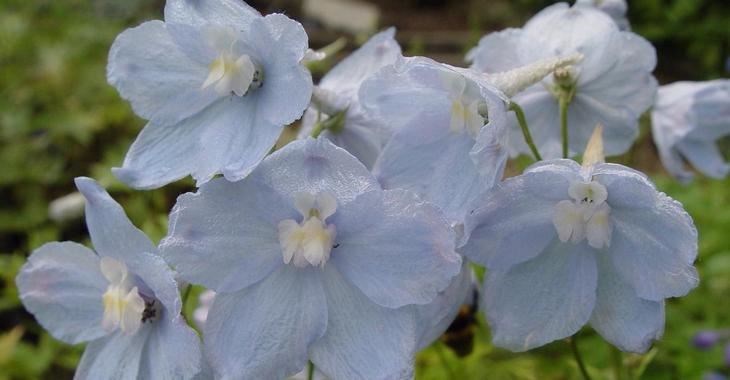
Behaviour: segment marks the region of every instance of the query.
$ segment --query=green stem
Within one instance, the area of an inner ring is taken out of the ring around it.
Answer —
[[[434,345],[435,347],[436,352],[442,364],[450,379],[454,379],[457,378],[454,371],[449,364],[447,358],[440,342]]]
[[[313,380],[314,378],[314,371],[315,367],[313,363],[310,361],[308,364],[308,372],[307,379],[309,380]]]
[[[515,113],[518,123],[520,127],[525,140],[531,151],[537,161],[541,161],[542,159],[532,138],[526,119],[524,112],[518,104],[514,102],[509,102],[509,109]]]
[[[311,137],[316,138],[326,129],[326,126],[324,122],[320,121],[316,123],[315,124],[310,135]]]
[[[561,128],[562,144],[563,158],[568,158],[569,147],[568,126],[568,119],[567,121],[568,113],[568,108],[569,100],[567,95],[562,94],[559,97],[559,102],[560,124]]]
[[[580,371],[584,379],[585,380],[592,380],[587,370],[584,362],[580,353],[578,349],[577,342],[577,335],[572,336],[574,337],[569,338],[569,341],[573,355],[576,361]]]
[[[182,302],[183,306],[186,305],[188,299],[191,293],[192,287],[192,285],[187,285],[187,286],[183,294]]]
[[[612,359],[615,378],[617,380],[624,380],[624,375],[623,356],[621,352],[617,349],[611,346],[611,357]]]

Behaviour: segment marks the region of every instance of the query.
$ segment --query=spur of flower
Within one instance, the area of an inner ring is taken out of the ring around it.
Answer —
[[[164,378],[191,379],[202,369],[199,338],[180,315],[182,304],[173,272],[157,253],[155,245],[128,220],[122,208],[95,182],[88,178],[80,177],[75,180],[77,187],[86,199],[86,222],[95,251],[74,242],[57,242],[47,243],[33,252],[19,273],[16,280],[22,303],[53,336],[69,344],[88,343],[75,374],[75,379],[153,379]]]
[[[365,109],[385,124],[393,133],[371,170],[385,189],[403,188],[412,191],[441,208],[452,222],[460,224],[471,202],[501,179],[507,158],[506,141],[506,99],[501,92],[481,81],[476,81],[455,68],[421,57],[401,59],[393,65],[384,68],[365,81],[360,90],[360,101]]]
[[[308,38],[301,24],[281,14],[261,15],[241,0],[168,0],[165,6],[165,21],[150,21],[120,33],[111,48],[107,70],[108,80],[131,105],[136,113],[149,121],[127,153],[122,167],[114,169],[115,176],[134,188],[155,188],[190,175],[201,185],[220,172],[229,180],[238,180],[246,176],[265,156],[275,144],[284,126],[299,118],[309,103],[312,90],[312,76],[300,62],[308,48]]]
[[[719,79],[705,82],[677,82],[662,86],[658,90],[656,102],[652,110],[652,134],[660,154],[660,159],[668,172],[683,182],[687,182],[693,178],[693,172],[685,168],[685,160],[689,162],[696,170],[712,178],[723,179],[730,171],[730,165],[725,160],[717,145],[717,140],[730,134],[730,80]]]
[[[686,295],[698,282],[697,270],[692,266],[697,254],[697,232],[690,217],[678,202],[659,192],[643,174],[618,164],[604,163],[601,149],[591,149],[599,144],[590,144],[582,166],[571,160],[560,159],[537,162],[521,175],[508,179],[494,188],[466,220],[465,227],[467,242],[461,251],[470,259],[487,267],[488,271],[483,290],[483,302],[496,345],[515,351],[528,350],[574,334],[588,323],[609,342],[624,351],[643,352],[664,332],[664,299]]]
[[[581,53],[583,58],[578,64],[556,70],[554,74],[514,96],[513,100],[522,107],[539,152],[547,159],[571,156],[584,150],[593,129],[598,123],[605,126],[604,144],[607,155],[620,154],[628,150],[638,134],[638,117],[653,104],[657,84],[651,73],[656,64],[656,53],[650,43],[634,33],[619,30],[615,22],[603,11],[579,3],[572,7],[565,3],[559,3],[546,8],[536,15],[521,29],[508,29],[486,35],[467,56],[474,69],[488,73],[499,73],[547,57]],[[529,153],[515,118],[510,118],[511,124],[509,141],[511,154]]]
[[[269,156],[246,178],[237,182],[215,179],[204,185],[197,192],[182,195],[171,213],[169,234],[160,245],[163,255],[186,281],[202,285],[217,292],[204,325],[204,344],[209,362],[218,376],[225,378],[283,378],[299,372],[309,360],[327,377],[335,379],[410,378],[418,336],[414,305],[427,304],[448,286],[461,267],[461,258],[454,250],[454,236],[446,220],[437,208],[404,190],[383,190],[366,167],[353,156],[325,138],[294,141]]]
[[[370,116],[360,105],[358,94],[360,87],[365,80],[383,67],[394,63],[401,58],[401,49],[394,37],[396,29],[390,28],[371,37],[365,44],[339,63],[324,76],[314,90],[312,103],[304,115],[299,135],[300,138],[305,138],[314,133],[319,133],[352,154],[367,166],[371,168],[390,135],[383,123]]]

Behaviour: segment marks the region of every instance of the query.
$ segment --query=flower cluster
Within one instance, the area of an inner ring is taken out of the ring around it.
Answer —
[[[119,34],[110,51],[107,78],[147,123],[114,175],[129,186],[140,189],[156,188],[191,174],[198,190],[181,195],[170,213],[168,234],[156,245],[129,222],[120,206],[92,179],[75,180],[86,201],[86,221],[95,251],[73,242],[49,243],[34,251],[16,279],[23,303],[55,337],[69,343],[89,342],[75,378],[276,379],[293,376],[312,364],[319,376],[334,379],[412,379],[414,355],[447,331],[463,305],[486,312],[495,345],[514,351],[528,350],[573,335],[586,324],[622,351],[645,352],[664,331],[665,299],[686,295],[696,284],[697,231],[681,204],[657,190],[645,174],[624,166],[605,162],[605,155],[625,153],[638,135],[637,118],[653,104],[657,86],[651,73],[657,60],[652,45],[629,30],[625,2],[558,4],[544,9],[523,27],[486,35],[468,55],[472,68],[453,67],[424,57],[403,57],[392,28],[377,34],[313,85],[306,61],[323,54],[308,50],[307,34],[299,23],[281,14],[263,16],[240,0],[167,0],[163,21],[149,21]],[[655,138],[665,166],[677,176],[688,177],[682,156],[707,175],[724,176],[729,170],[713,148],[714,140],[730,132],[728,82],[720,81],[661,88],[652,114]],[[180,289],[191,284],[207,288],[194,315],[203,343],[182,315]],[[539,160],[517,176],[503,180],[508,157],[530,151]],[[271,152],[283,129],[302,117],[297,140]],[[481,286],[471,267],[475,264],[488,268]],[[582,165],[568,158],[583,152]]]

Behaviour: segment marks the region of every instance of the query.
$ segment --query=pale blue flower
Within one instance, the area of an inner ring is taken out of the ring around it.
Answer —
[[[310,135],[315,124],[324,121],[341,112],[345,113],[342,124],[334,130],[328,129],[320,134],[337,145],[344,148],[367,166],[371,168],[390,134],[382,123],[370,116],[362,109],[358,97],[358,92],[363,81],[383,67],[394,63],[401,58],[401,49],[394,37],[396,29],[390,28],[373,36],[361,47],[330,70],[315,88],[312,104],[303,117],[299,138],[305,138]]]
[[[312,76],[300,62],[308,47],[307,35],[300,24],[281,14],[273,14],[263,17],[241,0],[169,0],[165,7],[165,21],[149,21],[120,34],[111,48],[107,70],[108,81],[117,88],[122,97],[130,101],[135,112],[149,121],[129,150],[121,168],[114,169],[115,176],[134,188],[155,188],[190,175],[201,185],[220,172],[229,180],[238,180],[246,176],[274,146],[284,126],[299,118],[309,103],[312,90]]]
[[[503,94],[480,81],[475,81],[467,74],[455,68],[421,57],[403,59],[379,71],[363,84],[360,91],[360,100],[364,108],[392,130],[392,135],[373,168],[373,172],[385,189],[401,188],[413,191],[441,208],[452,222],[460,224],[471,202],[501,179],[507,158],[506,141],[506,106]]]
[[[653,137],[659,151],[661,160],[667,171],[684,183],[692,179],[693,173],[685,168],[684,160],[688,161],[697,170],[710,177],[720,179],[730,174],[730,164],[726,162],[716,143],[718,139],[730,135],[730,80],[720,79],[706,82],[678,82],[659,87],[656,102],[652,110],[652,127]]]
[[[614,21],[620,30],[625,31],[631,30],[630,24],[627,18],[626,14],[628,10],[628,5],[626,0],[577,0],[575,4],[579,5],[592,6],[608,14]]]
[[[293,142],[266,158],[247,178],[235,183],[218,178],[202,186],[197,193],[181,195],[171,214],[169,234],[161,244],[162,253],[185,280],[205,286],[217,292],[204,327],[204,343],[209,361],[219,377],[228,378],[283,378],[299,372],[310,359],[326,377],[337,379],[411,378],[418,333],[413,305],[429,303],[448,286],[461,267],[461,257],[454,252],[454,237],[445,219],[436,208],[404,190],[383,191],[366,168],[354,157],[328,140],[310,138]]]
[[[578,52],[583,54],[583,60],[573,67],[560,69],[539,83],[516,95],[513,100],[524,108],[526,118],[539,152],[545,159],[562,157],[558,95],[574,91],[568,107],[567,118],[570,155],[583,151],[594,127],[599,123],[605,127],[605,147],[607,155],[621,154],[630,148],[638,133],[638,117],[653,104],[657,84],[651,73],[656,64],[655,50],[648,41],[633,33],[619,30],[613,20],[600,10],[580,5],[570,7],[563,2],[548,7],[535,16],[521,29],[508,29],[486,35],[467,56],[474,69],[489,73],[503,72],[547,57],[564,56]],[[529,152],[514,117],[510,117],[511,123],[509,142],[512,155]]]
[[[89,342],[76,371],[75,379],[191,379],[202,369],[199,338],[180,315],[182,304],[173,272],[157,253],[155,245],[128,220],[122,208],[95,182],[87,177],[76,178],[76,185],[86,199],[86,217],[88,230],[96,252],[74,242],[51,242],[35,250],[21,270],[16,280],[22,303],[56,339],[72,344]]]
[[[496,345],[515,351],[525,351],[572,335],[588,323],[610,343],[625,351],[644,352],[662,335],[664,324],[664,299],[685,295],[698,284],[697,270],[692,266],[697,254],[697,232],[690,217],[678,202],[659,192],[643,174],[618,164],[602,163],[582,167],[572,160],[560,159],[536,163],[519,176],[508,179],[494,188],[466,220],[465,229],[468,241],[461,251],[469,258],[487,267],[483,303]]]

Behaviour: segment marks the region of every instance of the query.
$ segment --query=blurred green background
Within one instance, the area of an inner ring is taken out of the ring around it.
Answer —
[[[13,278],[31,251],[49,240],[72,240],[89,243],[81,217],[59,222],[49,218],[49,202],[74,191],[73,177],[84,175],[99,179],[125,208],[133,222],[157,240],[166,233],[167,214],[178,194],[194,189],[191,181],[185,180],[155,191],[131,191],[112,177],[109,168],[120,165],[125,152],[144,123],[105,81],[106,55],[115,36],[128,27],[149,19],[162,18],[163,0],[1,0],[0,11],[0,282],[0,379],[70,379],[83,347],[66,346],[50,337],[20,305]],[[660,189],[682,202],[694,218],[700,233],[700,255],[697,263],[702,284],[688,296],[668,302],[665,337],[646,355],[618,355],[589,328],[581,331],[579,345],[595,379],[699,379],[710,369],[730,374],[723,362],[722,346],[704,352],[691,347],[691,337],[701,329],[730,328],[730,180],[713,181],[700,177],[690,186],[682,186],[666,176],[657,161],[655,149],[644,124],[642,136],[632,151],[615,160],[650,173]],[[629,17],[634,31],[648,38],[658,49],[659,62],[656,74],[662,83],[678,80],[698,80],[727,77],[730,51],[730,4],[726,1],[690,0],[637,0],[630,3]],[[454,64],[463,64],[462,56],[484,33],[510,26],[518,27],[551,1],[532,0],[500,1],[417,0],[393,1],[369,1],[380,10],[379,26],[397,25],[405,53],[425,55]],[[459,359],[449,347],[439,342],[418,356],[417,379],[580,379],[566,342],[557,342],[525,354],[514,354],[490,346],[488,330],[481,319],[477,328],[473,354]],[[319,48],[341,36],[348,37],[350,51],[367,36],[329,28],[301,13],[301,1],[253,1],[262,12],[282,11],[302,22],[310,34],[312,47]],[[626,373],[615,372],[615,361],[623,361]],[[527,162],[520,159],[510,167],[513,173]],[[195,306],[188,302],[187,313]]]

